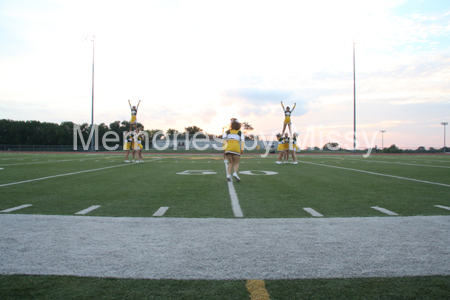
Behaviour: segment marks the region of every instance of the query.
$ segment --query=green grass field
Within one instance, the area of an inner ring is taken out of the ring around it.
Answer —
[[[83,216],[157,218],[152,215],[162,207],[168,207],[162,218],[234,218],[223,158],[219,155],[177,153],[172,155],[144,153],[145,164],[124,163],[124,156],[110,153],[85,154],[41,153],[12,153],[2,152],[0,156],[0,214],[62,215],[73,216],[94,205],[99,206]],[[275,164],[276,156],[243,155],[239,169],[241,182],[233,184],[244,218],[317,218],[303,208],[311,208],[325,218],[376,217],[396,218],[371,207],[381,207],[400,216],[449,216],[450,211],[444,208],[450,206],[450,155],[373,155],[368,158],[350,155],[298,155],[299,164]],[[162,280],[91,278],[67,276],[17,275],[0,275],[0,299],[250,299],[250,293],[246,289],[244,280],[215,281],[199,280]],[[266,288],[272,299],[450,299],[450,276],[425,276],[419,277],[332,279],[310,279],[266,280]],[[23,205],[31,205],[20,209],[7,211]]]

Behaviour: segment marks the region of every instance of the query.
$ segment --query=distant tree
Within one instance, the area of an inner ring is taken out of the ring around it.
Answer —
[[[428,151],[431,153],[435,153],[438,151],[433,147],[429,147]]]
[[[160,129],[153,129],[149,130],[145,130],[146,133],[147,131],[150,140],[152,140],[154,135],[159,131],[164,132]],[[160,139],[162,138],[162,134],[159,138]]]
[[[247,122],[243,122],[241,125],[241,129],[243,129],[244,133],[248,133],[254,130],[254,128]]]
[[[170,128],[165,132],[169,135],[173,135],[177,132],[179,132],[175,129]]]
[[[421,153],[425,153],[426,152],[426,148],[423,146],[421,146],[417,148],[416,151],[416,152]]]
[[[323,146],[323,150],[330,151],[339,150],[340,148],[338,143],[329,143],[331,142],[328,143]]]
[[[383,153],[402,153],[403,151],[403,150],[398,148],[395,144],[394,144],[389,147],[390,148],[385,148],[383,149]]]
[[[204,130],[197,126],[187,126],[189,127],[185,127],[185,132],[191,135],[196,134],[194,133],[202,131]]]

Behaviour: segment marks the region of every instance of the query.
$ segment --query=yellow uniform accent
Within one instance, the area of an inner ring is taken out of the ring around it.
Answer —
[[[284,138],[282,137],[280,137],[278,141],[278,144],[277,151],[284,151]]]
[[[285,115],[285,116],[284,124],[291,124],[291,115],[293,111],[294,110],[296,105],[295,104],[291,111],[286,111],[283,104],[281,104],[283,108]]]
[[[244,137],[243,133],[239,130],[233,130],[233,129],[225,132],[223,136],[224,142],[223,149],[225,150],[225,154],[229,153],[232,154],[240,155],[241,153],[241,148],[243,151],[245,145],[244,141]]]
[[[137,120],[136,116],[137,112],[136,110],[131,110],[131,117],[130,124],[135,124]]]
[[[284,137],[284,142],[283,147],[284,145],[284,150],[289,150],[289,146],[290,138],[288,137]]]

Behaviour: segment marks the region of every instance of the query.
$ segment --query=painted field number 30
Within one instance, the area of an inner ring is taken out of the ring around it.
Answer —
[[[185,170],[185,171],[177,173],[177,174],[182,175],[213,175],[218,173],[212,170]]]

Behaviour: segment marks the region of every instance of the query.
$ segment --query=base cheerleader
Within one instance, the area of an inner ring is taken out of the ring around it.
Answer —
[[[244,134],[240,131],[241,125],[234,117],[231,121],[231,129],[226,131],[223,135],[224,143],[223,147],[224,149],[225,156],[229,163],[227,170],[227,180],[232,181],[231,173],[234,168],[233,176],[239,183],[240,179],[237,173],[238,171],[240,159],[240,155],[243,155],[244,151],[245,141]]]

